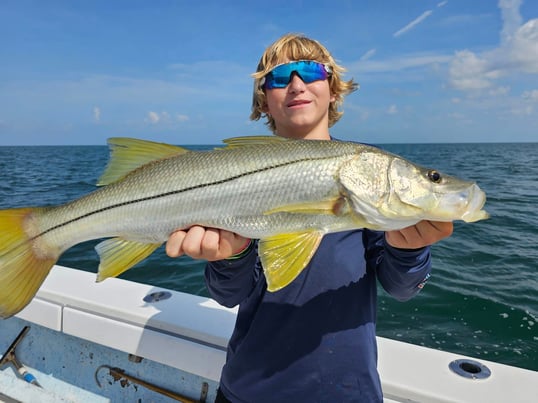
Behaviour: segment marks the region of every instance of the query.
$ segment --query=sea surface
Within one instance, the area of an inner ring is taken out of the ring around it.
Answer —
[[[389,338],[538,371],[538,143],[518,144],[438,144],[380,145],[385,149],[401,155],[417,163],[437,169],[445,173],[477,181],[488,197],[486,208],[492,218],[471,224],[456,222],[453,236],[433,246],[433,272],[430,281],[418,296],[406,303],[397,302],[380,290],[378,314],[378,335]],[[0,148],[0,208],[51,205],[65,202],[92,191],[108,160],[107,146],[18,146]],[[207,296],[203,278],[204,262],[194,261],[189,258],[169,259],[162,248],[145,261],[123,274],[122,278],[194,294]],[[91,241],[73,247],[61,257],[59,264],[94,272],[98,265],[98,258],[93,248],[97,242]],[[200,150],[209,149],[214,146],[188,146]]]

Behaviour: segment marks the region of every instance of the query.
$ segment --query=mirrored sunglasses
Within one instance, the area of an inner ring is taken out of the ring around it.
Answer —
[[[267,89],[280,88],[285,88],[291,80],[293,73],[296,73],[306,85],[315,81],[327,79],[331,74],[332,70],[329,65],[309,60],[299,60],[278,65],[271,70],[267,75],[260,80],[260,87]]]

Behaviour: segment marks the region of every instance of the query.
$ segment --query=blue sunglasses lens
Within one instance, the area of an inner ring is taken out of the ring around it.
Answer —
[[[313,61],[297,61],[278,65],[264,77],[262,84],[266,89],[281,88],[285,88],[289,83],[291,81],[292,73],[297,73],[304,83],[311,83],[315,81],[327,79],[331,71],[329,67],[321,63]]]

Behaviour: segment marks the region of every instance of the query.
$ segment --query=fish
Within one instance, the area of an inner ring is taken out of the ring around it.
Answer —
[[[327,140],[292,140],[274,136],[252,136],[226,139],[223,146],[210,151],[193,151],[173,145],[131,138],[109,138],[110,158],[96,190],[74,200],[58,206],[28,207],[0,210],[0,317],[7,318],[22,310],[31,300],[62,253],[76,244],[93,239],[104,239],[95,247],[100,259],[96,281],[117,276],[152,254],[176,230],[198,225],[224,229],[258,241],[258,252],[270,292],[276,292],[292,282],[309,262],[324,235],[328,233],[363,228],[385,231],[405,228],[422,220],[474,222],[487,218],[488,214],[483,208],[487,196],[476,183],[446,175],[434,169],[425,168],[379,148],[355,142]]]

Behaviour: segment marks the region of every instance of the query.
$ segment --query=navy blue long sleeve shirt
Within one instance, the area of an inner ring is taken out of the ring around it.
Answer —
[[[222,373],[220,386],[223,394],[233,402],[382,402],[382,393],[377,367],[376,321],[377,279],[387,292],[400,300],[407,300],[418,292],[431,271],[429,247],[413,251],[393,248],[385,243],[384,233],[367,230],[356,230],[326,235],[306,269],[288,286],[276,292],[267,292],[263,272],[255,249],[242,258],[208,263],[205,274],[210,295],[220,304],[230,307],[239,305],[236,325],[228,345],[227,358]]]

